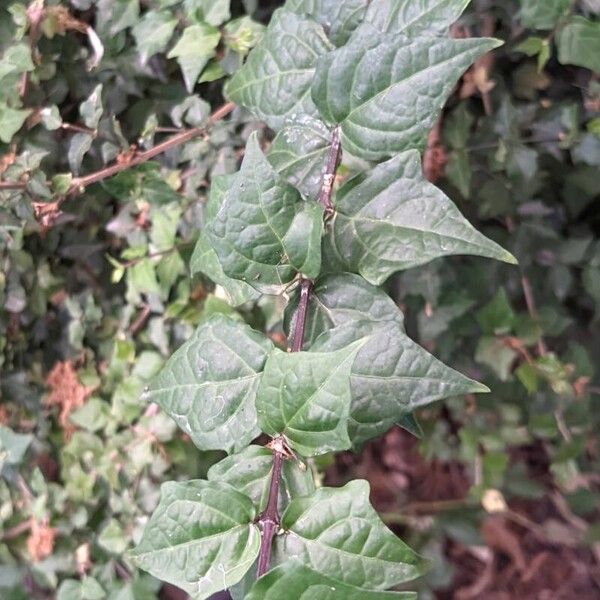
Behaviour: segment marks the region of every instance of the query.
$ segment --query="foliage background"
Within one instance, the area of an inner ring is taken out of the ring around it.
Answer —
[[[204,124],[210,112],[223,103],[221,87],[259,37],[277,2],[213,0],[51,0],[44,2],[3,2],[0,9],[0,185],[0,388],[0,597],[145,599],[174,593],[132,567],[123,554],[138,540],[164,479],[202,477],[218,455],[196,451],[164,414],[138,400],[145,383],[208,314],[232,311],[208,281],[188,276],[188,261],[202,223],[202,207],[212,175],[234,172],[248,135],[262,126],[240,109],[190,141],[74,195],[62,196],[76,177],[92,173],[115,161],[124,163],[174,132]],[[600,29],[598,0],[482,0],[473,4],[452,31],[455,36],[495,35],[507,44],[479,62],[465,76],[431,136],[424,163],[427,176],[442,186],[476,227],[511,250],[520,259],[520,269],[475,258],[449,258],[390,279],[386,288],[405,311],[409,334],[445,362],[490,386],[492,394],[441,402],[418,414],[424,433],[420,440],[398,428],[362,451],[319,461],[324,481],[335,486],[357,476],[371,480],[374,501],[387,523],[432,561],[432,571],[420,582],[422,598],[590,598],[600,594],[599,359],[600,271]],[[244,319],[278,339],[280,300],[264,300],[241,311]]]

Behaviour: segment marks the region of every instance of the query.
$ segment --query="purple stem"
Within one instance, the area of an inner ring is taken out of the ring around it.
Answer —
[[[284,443],[282,438],[274,438],[270,445],[273,452],[273,467],[271,476],[267,506],[258,519],[258,525],[261,531],[261,542],[258,559],[257,574],[258,579],[268,571],[271,557],[273,539],[280,525],[280,518],[278,510],[279,492],[283,462],[286,456]],[[323,181],[319,196],[319,202],[324,210],[326,219],[334,213],[332,199],[333,186],[335,179],[335,175],[341,159],[341,144],[338,128],[333,131],[330,151],[328,157],[323,177]],[[302,279],[300,286],[300,300],[293,319],[293,330],[288,341],[289,348],[291,352],[301,351],[304,341],[307,314],[313,283],[310,279]]]

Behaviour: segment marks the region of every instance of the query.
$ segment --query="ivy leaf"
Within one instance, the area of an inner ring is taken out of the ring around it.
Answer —
[[[437,35],[446,32],[448,27],[458,19],[471,0],[372,0],[364,20],[370,23],[383,33],[402,33],[411,37],[422,34],[429,35]]]
[[[85,101],[81,103],[79,111],[85,125],[91,129],[96,129],[103,113],[102,94],[103,85],[99,83]]]
[[[284,598],[288,600],[303,600],[307,598],[312,598],[320,600],[416,600],[416,593],[410,592],[396,592],[372,591],[348,585],[339,581],[339,579],[326,576],[295,560],[291,560],[271,570],[257,581],[246,596],[244,600],[280,600]]]
[[[328,34],[329,39],[337,46],[344,45],[353,31],[359,26],[365,15],[369,0],[288,0],[283,7],[298,14],[308,14],[324,27]]]
[[[487,388],[446,366],[413,341],[404,333],[401,312],[381,290],[369,284],[356,275],[344,274],[319,278],[314,287],[307,317],[306,336],[313,352],[332,352],[368,335],[366,343],[358,352],[351,368],[351,407],[348,428],[353,447],[358,447],[370,438],[378,436],[403,419],[404,415],[419,407],[440,399],[461,394],[488,392]],[[354,305],[352,310],[340,310],[340,306]]]
[[[147,524],[142,539],[132,554],[133,563],[156,577],[183,589],[196,600],[202,600],[221,590],[238,582],[252,565],[258,554],[260,543],[260,532],[253,522],[257,513],[250,499],[225,484],[200,480],[192,480],[185,482],[168,482],[162,485],[160,503]]]
[[[524,27],[536,29],[553,29],[561,17],[568,11],[571,4],[571,0],[545,0],[543,3],[538,0],[520,0],[521,8],[517,17],[521,22]]]
[[[205,23],[198,23],[186,27],[181,37],[171,51],[168,53],[167,58],[176,58],[182,71],[187,89],[191,94],[200,74],[209,61],[214,55],[214,51],[218,45],[221,37],[218,29]]]
[[[78,174],[80,169],[81,164],[85,155],[90,149],[94,139],[92,135],[87,133],[77,133],[73,135],[69,144],[68,155],[69,168],[74,174]]]
[[[379,160],[403,150],[423,147],[429,132],[446,100],[462,73],[479,57],[500,44],[499,40],[487,39],[406,38],[402,35],[380,34],[372,26],[365,24],[358,29],[346,45],[319,58],[312,87],[312,97],[323,119],[330,124],[340,124],[344,149],[359,157],[371,160]]]
[[[320,488],[310,496],[293,498],[283,515],[281,525],[286,534],[276,539],[275,551],[277,562],[281,563],[294,558],[325,575],[355,587],[376,590],[385,590],[417,577],[422,573],[422,562],[416,554],[385,526],[369,502],[370,487],[367,481],[355,480],[340,488]]]
[[[358,272],[371,283],[379,285],[395,272],[424,264],[438,257],[459,254],[468,254],[493,258],[514,264],[517,260],[508,252],[478,232],[460,213],[443,192],[428,182],[422,174],[420,157],[418,151],[410,151],[398,155],[367,173],[355,177],[339,190],[335,198],[336,212],[330,232],[325,241],[327,254],[336,258],[350,270]]]
[[[250,109],[273,129],[277,130],[283,127],[287,118],[295,118],[300,115],[314,115],[316,111],[310,95],[310,88],[318,57],[328,52],[332,48],[320,26],[311,19],[280,9],[275,12],[264,36],[258,45],[251,51],[245,64],[231,79],[225,89],[226,95],[233,101]]]
[[[0,102],[0,140],[6,144],[10,143],[13,137],[23,125],[25,121],[32,111],[28,109],[14,109],[2,102]]]
[[[273,454],[269,449],[259,446],[251,445],[240,452],[225,458],[211,467],[208,472],[207,477],[208,481],[216,481],[229,484],[235,489],[247,496],[253,501],[258,511],[262,511],[266,507],[273,464]],[[302,463],[296,460],[285,460],[283,467],[280,489],[279,506],[280,511],[284,509],[293,497],[309,495],[315,491],[314,479],[309,468],[301,468]]]
[[[231,0],[184,0],[184,6],[187,14],[190,18],[194,18],[194,13],[198,11],[201,20],[213,26],[218,26],[231,19],[230,8]]]
[[[163,369],[154,379],[144,395],[145,400],[158,403],[191,438],[197,447],[202,450],[222,449],[228,452],[239,451],[261,432],[257,427],[255,400],[260,375],[271,347],[270,341],[246,325],[219,315],[213,315],[198,328],[190,340],[174,353]]]
[[[589,20],[581,16],[573,16],[566,25],[557,33],[558,60],[563,64],[570,64],[584,67],[600,74],[600,22]]]
[[[225,193],[219,210],[207,229],[210,241],[218,256],[224,272],[229,277],[244,281],[256,288],[267,293],[276,293],[300,272],[311,279],[317,276],[320,269],[321,255],[322,209],[316,204],[301,201],[298,192],[279,177],[262,152],[258,143],[257,135],[253,134],[248,142],[243,163],[240,170],[234,177],[230,189]]]
[[[8,74],[18,75],[22,73],[34,70],[34,65],[31,56],[31,50],[28,44],[23,43],[19,43],[7,47],[0,60],[0,81]]]
[[[355,356],[364,341],[359,341],[333,352],[304,352],[288,353],[275,349],[268,357],[257,395],[258,422],[263,432],[273,436],[283,434],[293,448],[304,456],[314,456],[333,451],[347,449],[350,445],[347,430],[347,424],[350,407],[350,370]]]
[[[272,144],[268,159],[275,170],[305,196],[315,201],[318,197],[323,183],[323,168],[331,146],[331,131],[320,121],[309,116],[301,116],[293,122],[285,126],[277,135]]]
[[[140,56],[142,64],[145,64],[150,57],[156,54],[164,51],[168,44],[178,23],[177,19],[173,17],[172,13],[165,11],[148,11],[136,24],[132,30]]]
[[[16,465],[20,463],[24,457],[27,450],[34,438],[32,435],[15,433],[12,429],[0,424],[0,472],[4,464],[12,465]]]

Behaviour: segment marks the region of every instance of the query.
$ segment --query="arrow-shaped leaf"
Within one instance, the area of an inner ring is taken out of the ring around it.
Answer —
[[[420,157],[417,151],[410,151],[398,155],[374,168],[371,172],[357,176],[339,190],[335,199],[336,215],[326,242],[327,253],[352,270],[358,272],[372,284],[381,284],[393,273],[423,264],[439,257],[458,254],[468,254],[488,257],[512,263],[517,262],[512,255],[477,231],[460,213],[456,207],[443,192],[428,182],[422,174]]]
[[[316,204],[302,201],[298,192],[279,177],[262,152],[255,134],[248,141],[243,163],[239,172],[233,177],[231,186],[223,195],[221,206],[207,229],[209,240],[215,250],[225,274],[229,277],[243,281],[264,292],[277,293],[300,272],[312,279],[319,273],[321,260],[322,209]]]
[[[269,340],[243,323],[215,314],[198,328],[191,339],[173,354],[161,372],[154,379],[143,397],[148,401],[157,402],[191,438],[198,448],[203,450],[220,449],[230,452],[244,448],[258,433],[255,399],[261,372],[272,346]]]
[[[201,600],[240,581],[256,559],[260,544],[260,532],[253,522],[256,514],[252,501],[226,484],[196,480],[184,482],[168,482],[162,485],[160,503],[147,524],[142,539],[131,555],[134,563],[154,576],[183,589],[195,600]]]
[[[333,352],[304,352],[288,353],[275,349],[268,358],[257,397],[257,408],[260,428],[271,436],[284,435],[292,448],[304,456],[313,456],[332,451],[347,449],[350,444],[347,429],[350,406],[350,370],[355,356],[364,341],[359,341]]]
[[[471,0],[371,0],[365,19],[383,32],[400,33],[411,36],[423,34],[428,35],[435,35],[445,32],[451,24],[458,19]]]
[[[230,80],[225,91],[231,100],[248,108],[275,130],[280,129],[288,118],[317,113],[309,93],[317,58],[330,50],[331,46],[320,25],[306,16],[300,16],[284,9],[280,9],[274,13],[266,32],[259,44],[251,51],[245,64]]]
[[[414,409],[449,396],[488,391],[486,387],[448,367],[410,339],[404,332],[401,312],[384,292],[355,275],[341,274],[321,277],[314,286],[306,322],[306,340],[312,351],[322,352],[340,349],[368,335],[367,340],[356,356],[351,370],[351,394],[352,398],[348,428],[354,448],[383,433]]]
[[[329,577],[355,587],[376,590],[385,590],[417,577],[422,573],[422,560],[405,544],[385,526],[369,502],[369,483],[363,480],[355,480],[340,488],[321,488],[310,496],[292,499],[283,516],[281,524],[286,533],[277,539],[275,548],[278,563],[293,558]]]
[[[369,24],[363,24],[346,45],[321,57],[318,62],[312,87],[312,97],[323,119],[330,124],[340,124],[344,149],[357,156],[370,160],[379,160],[404,150],[423,147],[428,133],[460,76],[480,56],[499,45],[495,39],[451,39],[432,37],[409,38],[402,35],[381,34]]]
[[[348,585],[341,582],[336,578],[329,577],[310,568],[295,560],[291,560],[271,570],[257,581],[246,596],[245,600],[301,600],[309,599],[320,600],[416,600],[417,596],[412,592],[394,592],[372,591]]]

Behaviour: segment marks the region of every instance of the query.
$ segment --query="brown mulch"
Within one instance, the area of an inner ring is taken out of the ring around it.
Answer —
[[[380,440],[367,444],[360,455],[348,452],[338,456],[335,464],[327,471],[326,484],[341,485],[352,478],[366,478],[371,484],[373,504],[380,513],[404,516],[412,526],[411,518],[421,523],[431,523],[434,516],[450,509],[472,510],[481,516],[480,533],[484,545],[470,547],[455,539],[447,538],[443,544],[445,558],[452,566],[454,573],[453,581],[446,589],[434,590],[438,600],[515,600],[587,600],[600,599],[600,548],[593,549],[583,543],[588,523],[568,512],[552,484],[548,459],[541,443],[511,450],[510,460],[524,463],[530,476],[547,490],[547,495],[537,500],[510,499],[507,513],[489,514],[466,497],[472,482],[463,465],[459,462],[427,461],[418,453],[416,438],[396,427]]]

